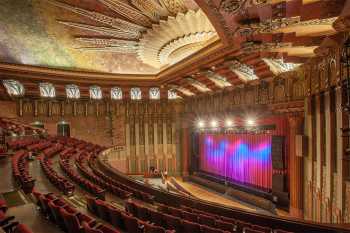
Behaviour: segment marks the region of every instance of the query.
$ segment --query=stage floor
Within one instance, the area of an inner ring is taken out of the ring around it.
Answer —
[[[220,204],[228,207],[237,208],[244,210],[268,215],[273,215],[272,213],[255,206],[243,202],[235,199],[232,197],[226,196],[222,194],[216,192],[200,185],[190,182],[184,182],[182,178],[183,177],[177,177],[176,180],[180,185],[194,196],[194,197],[207,201]]]

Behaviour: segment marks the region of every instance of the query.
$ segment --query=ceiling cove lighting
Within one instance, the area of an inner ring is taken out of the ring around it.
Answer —
[[[255,124],[255,120],[251,118],[249,118],[246,120],[246,124],[249,126],[254,126]]]
[[[218,127],[218,122],[216,120],[212,120],[210,123],[211,127],[215,128]]]
[[[233,125],[233,121],[229,119],[228,118],[225,122],[225,126],[228,127],[232,127]]]

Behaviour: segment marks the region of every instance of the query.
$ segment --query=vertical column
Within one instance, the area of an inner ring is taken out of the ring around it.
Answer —
[[[298,157],[296,154],[296,135],[303,134],[303,124],[304,120],[302,116],[298,115],[293,115],[288,117],[289,125],[289,136],[290,144],[289,149],[290,171],[290,214],[294,217],[303,218],[303,157]]]
[[[190,138],[189,134],[189,130],[187,126],[187,124],[183,123],[182,125],[181,134],[181,138],[182,156],[182,175],[184,176],[188,176],[189,174],[189,161],[190,157],[189,152],[189,142]]]

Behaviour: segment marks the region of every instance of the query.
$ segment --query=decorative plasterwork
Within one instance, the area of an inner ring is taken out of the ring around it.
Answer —
[[[54,98],[56,95],[55,88],[53,84],[51,83],[41,83],[39,84],[40,96],[43,97]]]
[[[178,91],[187,96],[192,96],[195,94],[189,90],[188,89],[177,85],[171,84],[168,86],[172,89],[174,89]]]
[[[207,86],[195,79],[188,77],[186,79],[187,82],[201,92],[206,92],[211,91]]]
[[[89,90],[90,98],[95,100],[99,100],[102,99],[102,91],[100,87],[98,86],[91,86]]]
[[[254,71],[251,67],[236,60],[233,60],[229,62],[229,66],[230,70],[236,74],[239,78],[245,82],[254,80],[258,79]]]
[[[142,98],[142,93],[141,89],[137,87],[134,87],[130,89],[130,98],[133,100],[141,100]]]
[[[290,63],[286,63],[282,60],[284,59],[275,59],[263,58],[264,62],[269,66],[271,71],[276,75],[286,72],[291,71],[297,68],[301,64]]]
[[[124,17],[132,22],[135,22],[136,24],[148,27],[152,25],[152,21],[140,11],[131,6],[124,1],[118,0],[97,0],[99,1],[120,15]]]
[[[131,0],[131,3],[137,8],[154,21],[157,22],[163,17],[167,17],[169,14],[168,10],[167,9],[164,5],[161,5],[161,2],[153,0]]]
[[[168,90],[168,98],[169,100],[173,100],[179,98],[179,96],[178,96],[176,91],[172,89]]]
[[[210,70],[205,70],[207,71],[202,71],[201,74],[204,75],[210,80],[217,86],[221,88],[223,88],[227,87],[232,86],[230,82],[229,83],[225,77]]]
[[[119,29],[106,27],[100,26],[96,26],[80,23],[65,21],[57,21],[60,23],[68,26],[77,28],[89,31],[95,32],[99,34],[114,37],[124,39],[132,39],[134,40],[139,38],[140,36],[140,34],[136,32],[132,31],[124,31]]]
[[[2,80],[3,84],[6,89],[8,94],[11,96],[23,96],[25,94],[25,90],[23,85],[19,82],[15,80]]]
[[[66,92],[67,98],[72,99],[79,99],[80,97],[80,91],[78,86],[74,84],[70,84],[72,85],[66,85]]]
[[[171,64],[173,64],[181,60],[191,54],[195,51],[197,51],[205,46],[205,43],[214,36],[217,34],[214,32],[199,32],[194,34],[189,35],[185,35],[185,36],[170,42],[170,43],[164,46],[159,53],[159,60],[162,65]]]
[[[153,25],[152,29],[147,30],[140,41],[138,56],[143,62],[152,66],[158,68],[170,62],[179,59],[176,57],[181,57],[181,53],[169,60],[171,53],[179,49],[192,44],[196,44],[199,42],[207,41],[216,35],[215,30],[206,16],[201,10],[195,11],[190,10],[185,14],[180,13],[175,17],[170,17],[165,21],[161,20],[158,25]],[[204,43],[200,46],[195,46],[189,49],[185,49],[184,53],[188,55],[197,51],[205,45]]]
[[[149,89],[149,98],[155,100],[159,100],[160,98],[160,89],[157,87],[153,87]]]
[[[114,87],[112,88],[111,89],[111,99],[114,100],[121,100],[123,97],[123,93],[121,88],[119,87]]]
[[[52,0],[48,0],[48,2],[52,4],[80,15],[84,16],[93,20],[110,26],[117,29],[123,30],[127,32],[132,31],[135,33],[140,34],[140,31],[141,32],[147,29],[146,28],[140,25],[135,24],[118,18],[114,18],[97,12],[93,11],[86,10],[78,7],[74,7],[70,5],[63,3],[59,1]]]
[[[124,40],[114,39],[109,39],[89,38],[75,38],[78,42],[90,44],[90,46],[86,47],[80,47],[79,49],[87,51],[90,50],[94,50],[105,51],[109,52],[112,51],[122,53],[136,53],[138,48],[138,43],[135,41]]]

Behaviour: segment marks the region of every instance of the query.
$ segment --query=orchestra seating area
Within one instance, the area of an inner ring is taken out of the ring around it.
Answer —
[[[168,196],[168,202],[164,201],[160,195],[141,184],[133,184],[119,174],[112,176],[100,166],[99,153],[106,148],[72,138],[59,137],[40,135],[40,139],[18,139],[8,143],[8,150],[13,153],[12,160],[13,175],[18,184],[26,194],[33,196],[42,216],[67,233],[115,233],[119,232],[138,233],[172,233],[176,232],[199,233],[226,233],[230,232],[245,233],[270,233],[313,232],[317,231],[300,231],[300,224],[297,231],[290,231],[292,225],[299,225],[281,219],[271,218],[271,222],[266,222],[270,218],[266,217],[259,221],[261,217],[257,216],[251,221],[247,221],[247,212],[243,218],[226,216],[227,210],[222,209],[222,214],[217,212],[218,206],[212,210],[198,200],[188,197],[176,200],[172,196]],[[27,156],[31,153],[35,153],[45,175],[52,185],[57,188],[57,193],[41,193],[35,190],[35,181],[31,176],[28,166],[31,161]],[[0,223],[5,232],[30,232],[25,225],[11,221],[16,217],[6,216],[6,204],[0,199]],[[79,195],[76,191],[77,186],[86,191],[83,198],[86,203],[86,208],[89,214],[81,212],[68,203],[64,197]],[[122,202],[122,206],[117,206],[105,199],[107,192]],[[65,175],[61,175],[53,166],[52,159],[58,156],[59,167]],[[11,124],[7,123],[6,125],[1,125],[8,131],[12,129]],[[318,232],[338,232],[336,231],[327,231],[321,227]],[[274,228],[272,224],[281,221],[277,226],[286,226]],[[309,228],[316,229],[317,225]]]

